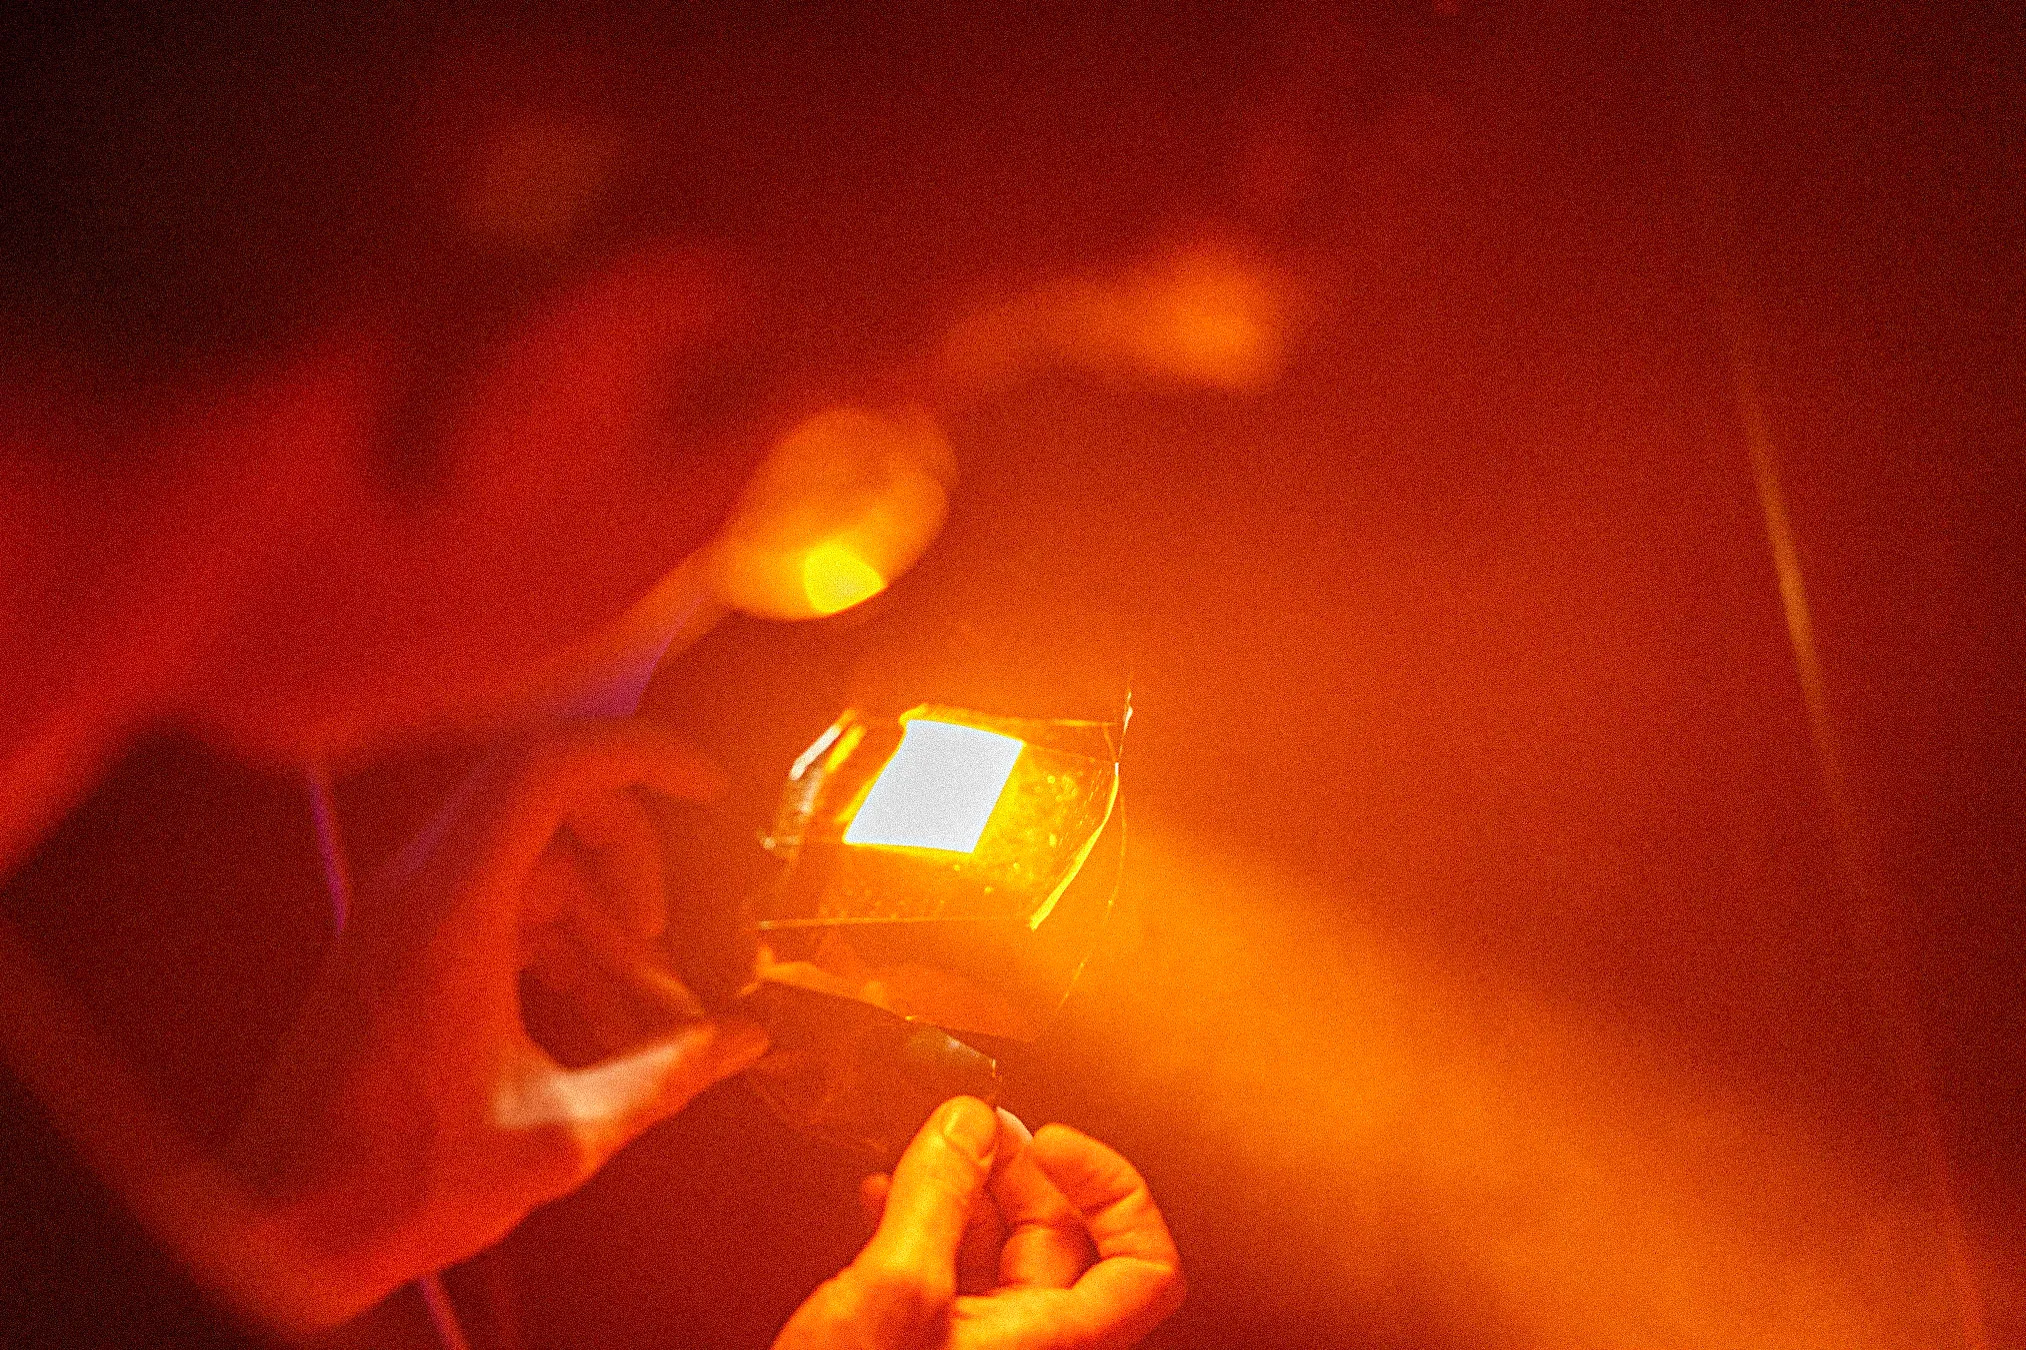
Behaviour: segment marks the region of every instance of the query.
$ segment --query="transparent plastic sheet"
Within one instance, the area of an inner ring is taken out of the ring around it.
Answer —
[[[766,848],[783,865],[777,883],[756,904],[761,980],[742,1002],[773,1031],[776,1048],[748,1074],[757,1091],[792,1125],[891,1158],[936,1103],[960,1092],[996,1101],[995,1063],[976,1046],[1033,1041],[1063,1002],[1104,930],[1116,890],[1123,835],[1118,815],[1119,761],[1125,718],[1112,722],[1017,718],[925,704],[894,718],[848,710],[795,762]]]

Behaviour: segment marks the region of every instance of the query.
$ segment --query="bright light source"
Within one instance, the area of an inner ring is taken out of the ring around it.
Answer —
[[[797,620],[840,612],[879,593],[911,565],[941,527],[954,470],[950,449],[928,415],[906,408],[884,416],[840,405],[805,419],[775,444],[710,547],[708,562],[719,597],[732,606],[766,617]]]
[[[1023,747],[1022,740],[966,726],[917,718],[905,723],[901,744],[875,781],[843,836],[846,844],[903,846],[967,853],[974,851]]]
[[[812,548],[805,557],[801,568],[803,589],[810,606],[819,617],[834,614],[868,599],[885,588],[886,582],[877,569],[849,547],[836,541],[829,541]]]

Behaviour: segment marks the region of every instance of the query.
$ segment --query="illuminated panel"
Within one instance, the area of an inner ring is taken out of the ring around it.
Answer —
[[[969,853],[976,847],[1024,744],[1016,738],[957,724],[917,719],[905,723],[901,744],[874,783],[843,836],[846,844],[903,846]]]
[[[844,544],[832,540],[813,547],[804,558],[801,569],[804,594],[817,616],[837,613],[873,596],[885,588],[886,581],[877,569]]]

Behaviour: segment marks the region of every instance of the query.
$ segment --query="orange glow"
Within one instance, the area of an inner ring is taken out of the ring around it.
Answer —
[[[1270,378],[1279,361],[1276,304],[1269,285],[1258,272],[1215,255],[1187,255],[1144,280],[1136,296],[1142,319],[1129,330],[1128,344],[1145,368],[1206,385],[1237,389],[1259,387]]]
[[[974,852],[1024,746],[1017,738],[958,724],[918,719],[907,722],[900,746],[876,778],[843,837],[846,844],[925,848],[960,853]]]
[[[873,596],[908,568],[941,527],[954,470],[950,450],[931,420],[919,412],[884,415],[844,406],[807,418],[782,439],[752,479],[740,504],[713,548],[714,587],[724,602],[753,614],[801,620],[836,613]]]
[[[1244,1175],[1287,1178],[1275,1214],[1313,1255],[1288,1286],[1359,1290],[1376,1304],[1394,1296],[1403,1262],[1489,1291],[1458,1316],[1505,1319],[1516,1330],[1482,1344],[1535,1343],[1588,1350],[1633,1346],[1722,1346],[1753,1350],[1893,1350],[1978,1344],[1954,1331],[1947,1240],[1915,1176],[1890,1171],[1796,1112],[1740,1091],[1709,1065],[1660,1053],[1616,1025],[1489,967],[1451,965],[1373,931],[1319,926],[1341,899],[1258,854],[1143,825],[1126,879],[1139,904],[1164,914],[1159,953],[1112,969],[1121,986],[1104,1007],[1136,1010],[1103,1023],[1093,1071],[1126,1075],[1189,1100],[1200,1155]],[[2017,1238],[1983,1232],[1985,1272],[2019,1267]],[[1345,1222],[1346,1210],[1389,1217],[1368,1228]]]
[[[528,114],[491,129],[479,146],[454,207],[459,220],[469,231],[501,242],[525,247],[552,246],[562,243],[588,211],[607,180],[617,146],[596,128],[565,118]]]
[[[1255,389],[1270,383],[1281,366],[1293,299],[1283,278],[1237,249],[1206,244],[1158,256],[1128,271],[1106,277],[1079,277],[1051,284],[960,323],[946,338],[944,359],[963,376],[988,382],[1031,368],[1063,363],[1111,372],[1233,390]]]
[[[840,612],[870,598],[885,589],[887,583],[878,570],[847,545],[839,541],[827,541],[810,550],[803,560],[801,571],[803,592],[816,615],[825,616]]]

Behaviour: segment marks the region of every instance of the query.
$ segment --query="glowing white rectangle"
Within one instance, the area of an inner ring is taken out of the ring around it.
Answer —
[[[881,771],[843,836],[846,844],[916,847],[966,853],[974,851],[1024,745],[1019,739],[967,726],[916,718],[905,723],[901,744]]]

